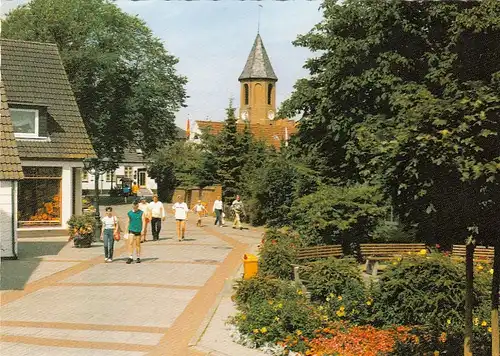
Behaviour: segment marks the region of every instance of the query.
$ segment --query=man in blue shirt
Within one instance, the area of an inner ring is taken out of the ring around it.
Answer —
[[[136,257],[137,255],[136,263],[141,263],[140,256],[141,246],[140,242],[145,233],[144,226],[145,228],[145,216],[143,212],[138,207],[139,203],[136,201],[134,201],[132,208],[128,213],[128,225],[127,229],[128,233],[128,247],[129,257],[126,263],[130,265],[133,261],[133,256],[134,248],[136,251]]]

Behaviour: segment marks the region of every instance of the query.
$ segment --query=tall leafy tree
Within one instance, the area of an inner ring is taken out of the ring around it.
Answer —
[[[408,224],[416,224],[420,237],[426,240],[450,243],[468,241],[467,265],[469,288],[472,284],[472,253],[475,241],[500,247],[494,231],[499,232],[498,222],[500,157],[500,116],[498,84],[500,73],[500,2],[493,0],[477,1],[424,2],[360,0],[348,0],[341,4],[327,0],[323,3],[324,19],[310,33],[299,37],[295,43],[317,52],[317,56],[306,62],[312,77],[298,81],[291,98],[283,106],[283,115],[303,113],[298,138],[299,147],[318,156],[318,169],[327,177],[343,180],[347,183],[380,181],[400,216]],[[497,255],[494,270],[494,284],[492,290],[493,312],[493,352],[498,353],[498,289],[500,265]],[[470,354],[472,347],[471,290],[467,302],[465,354]]]
[[[154,37],[151,31],[142,20],[121,11],[118,7],[108,0],[34,0],[11,11],[2,22],[2,37],[14,39],[56,43],[58,47],[85,124],[95,149],[99,156],[107,156],[118,161],[122,158],[124,148],[131,144],[139,146],[146,152],[152,152],[175,138],[176,132],[174,121],[175,112],[184,104],[186,78],[176,73],[175,66],[178,60],[167,52],[159,38]]]

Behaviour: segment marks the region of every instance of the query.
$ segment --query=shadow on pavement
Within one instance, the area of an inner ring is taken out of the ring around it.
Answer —
[[[1,278],[0,283],[0,290],[22,290],[42,260],[43,256],[57,255],[67,243],[67,241],[19,241],[18,248],[18,252],[19,260],[5,260],[1,262],[0,269]]]

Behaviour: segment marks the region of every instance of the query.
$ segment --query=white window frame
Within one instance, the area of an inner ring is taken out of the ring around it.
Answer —
[[[37,109],[14,108],[10,108],[10,112],[34,112],[35,114],[35,133],[21,133],[15,132],[15,128],[14,130],[14,134],[16,138],[40,138],[39,133],[39,110]],[[12,122],[13,126],[14,129],[14,122]]]
[[[129,166],[125,166],[124,169],[124,176],[127,178],[132,179],[134,174],[133,173],[133,167]],[[130,169],[130,175],[127,174],[128,169]]]

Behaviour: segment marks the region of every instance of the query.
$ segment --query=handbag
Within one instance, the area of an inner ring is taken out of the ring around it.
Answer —
[[[115,224],[118,225],[118,229],[114,231],[113,236],[114,240],[116,241],[120,241],[120,228],[117,221],[116,217],[114,217]]]

